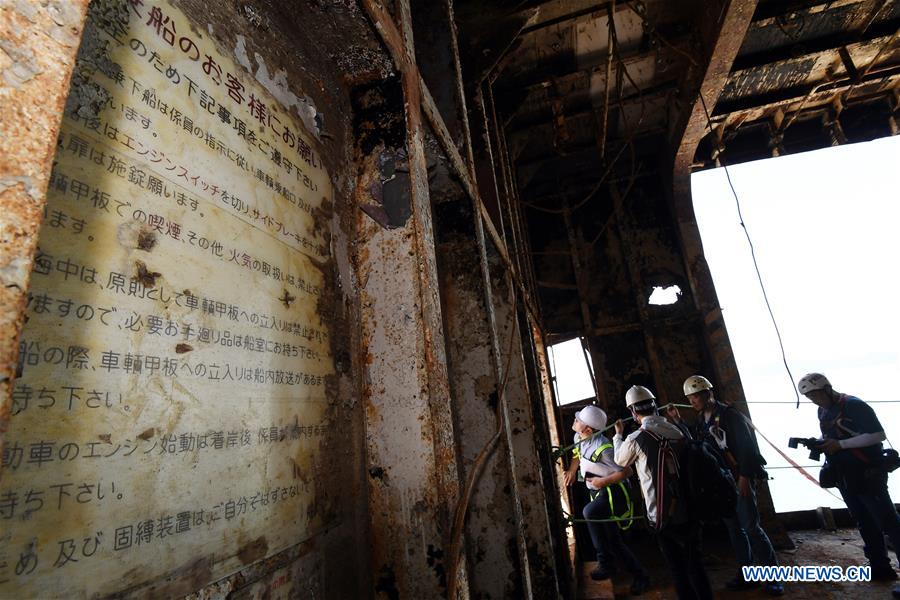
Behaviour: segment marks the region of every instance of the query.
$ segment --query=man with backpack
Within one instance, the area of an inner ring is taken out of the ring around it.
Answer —
[[[835,391],[827,378],[819,373],[809,373],[798,382],[798,391],[819,407],[818,414],[823,440],[819,447],[826,455],[826,468],[835,471],[836,485],[858,527],[864,542],[864,552],[870,562],[872,580],[896,580],[897,576],[891,565],[885,546],[884,535],[889,537],[896,553],[900,559],[900,519],[887,489],[888,469],[885,464],[882,443],[886,438],[884,430],[872,408],[859,398]]]
[[[584,507],[583,513],[597,556],[597,567],[589,574],[593,580],[609,579],[615,570],[615,559],[620,557],[632,576],[631,594],[637,596],[645,592],[649,587],[650,581],[647,572],[624,542],[620,532],[632,525],[633,507],[628,480],[632,473],[630,468],[623,468],[616,464],[613,457],[613,445],[602,433],[607,425],[607,414],[597,406],[587,406],[576,413],[572,428],[575,432],[574,458],[565,474],[565,485],[571,485],[580,471],[592,500]],[[619,522],[602,522],[610,519],[623,519]]]
[[[701,441],[719,453],[725,463],[730,467],[738,485],[738,493],[735,516],[723,518],[738,562],[739,570],[736,576],[725,585],[729,590],[738,590],[753,587],[756,583],[745,581],[741,568],[753,564],[753,558],[761,566],[774,566],[778,564],[772,544],[760,524],[755,488],[756,480],[766,478],[765,461],[760,452],[747,420],[739,411],[716,400],[711,382],[701,375],[695,375],[684,380],[683,389],[686,397],[698,415],[697,424],[691,433],[695,439]],[[780,597],[784,592],[783,583],[771,581],[766,583],[766,593]],[[681,416],[676,407],[670,407],[666,413],[677,423],[681,424]]]
[[[713,598],[709,580],[701,561],[700,530],[691,519],[681,481],[679,458],[685,448],[686,440],[680,429],[658,414],[655,396],[644,386],[633,386],[626,392],[626,405],[639,426],[638,430],[623,438],[625,424],[620,420],[615,424],[616,434],[613,440],[615,462],[623,467],[634,466],[639,478],[646,506],[646,516],[651,528],[656,532],[659,546],[671,570],[679,600],[705,600]]]

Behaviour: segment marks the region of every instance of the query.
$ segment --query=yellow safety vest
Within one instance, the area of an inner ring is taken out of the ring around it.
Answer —
[[[617,522],[618,527],[623,530],[627,530],[633,522],[634,507],[624,480],[614,485],[619,486],[625,499],[625,509],[623,513],[617,514],[612,492],[612,486],[608,486],[600,490],[590,490],[590,497],[591,501],[595,500],[601,492],[606,491],[610,509],[610,514],[615,518],[624,519]],[[595,450],[590,460],[595,463],[601,456],[604,450],[612,448],[612,444],[608,443],[602,445]]]

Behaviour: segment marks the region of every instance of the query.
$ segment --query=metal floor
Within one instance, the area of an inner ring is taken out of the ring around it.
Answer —
[[[797,549],[777,552],[781,565],[837,565],[842,567],[866,564],[861,540],[856,529],[839,529],[833,532],[815,530],[790,532]],[[891,590],[894,584],[879,582],[863,583],[802,583],[786,584],[785,598],[797,600],[863,600],[878,600],[891,597]],[[740,592],[731,592],[724,589],[724,584],[736,573],[730,546],[725,539],[704,540],[705,562],[716,597],[723,600],[769,598],[761,588]],[[620,573],[611,581],[595,582],[590,579],[589,573],[597,564],[593,562],[581,563],[577,579],[578,592],[576,597],[580,600],[611,600],[615,598],[628,598],[631,579],[627,573]],[[632,548],[653,576],[653,587],[640,597],[649,600],[667,600],[676,598],[670,576],[658,550],[648,543]]]

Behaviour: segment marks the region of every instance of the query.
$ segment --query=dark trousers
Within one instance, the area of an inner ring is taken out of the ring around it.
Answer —
[[[760,525],[760,520],[756,500],[755,481],[751,486],[751,492],[749,496],[738,496],[735,516],[724,520],[740,567],[754,564],[769,566],[778,564],[775,552],[767,535]]]
[[[900,557],[900,519],[887,489],[887,473],[882,473],[868,479],[864,483],[850,488],[840,485],[839,490],[851,514],[857,522],[860,533],[864,542],[865,554],[873,568],[884,569],[891,567],[884,540],[884,534],[887,534],[899,559]]]
[[[645,570],[623,540],[617,523],[596,523],[588,522],[587,526],[597,555],[598,564],[609,569],[614,569],[616,556],[621,559],[630,573],[642,576],[646,574]],[[596,493],[596,498],[584,507],[583,514],[585,519],[608,519],[614,517],[611,509],[607,490],[603,489]],[[624,512],[627,500],[619,485],[615,485],[608,488],[612,490],[613,504],[617,512]]]
[[[677,525],[668,525],[663,531],[659,532],[657,537],[659,546],[670,569],[674,579],[678,600],[713,600],[713,594],[707,574],[702,564],[700,537],[700,528],[689,523]]]

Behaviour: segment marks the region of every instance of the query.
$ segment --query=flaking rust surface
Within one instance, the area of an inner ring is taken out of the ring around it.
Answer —
[[[0,4],[0,448],[4,442],[10,415],[10,398],[15,376],[19,334],[23,324],[26,297],[55,144],[88,0],[58,0],[41,4],[9,1]],[[0,481],[4,475],[0,467]]]

